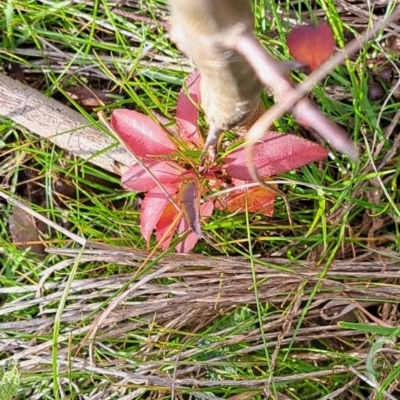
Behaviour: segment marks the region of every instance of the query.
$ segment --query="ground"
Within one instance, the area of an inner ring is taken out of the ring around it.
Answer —
[[[106,171],[32,134],[10,118],[1,117],[0,170],[2,200],[0,204],[0,399],[90,399],[219,399],[395,399],[400,397],[398,332],[399,320],[399,155],[399,19],[315,87],[309,96],[331,120],[344,128],[361,149],[356,163],[332,151],[326,159],[276,177],[290,207],[293,220],[290,224],[284,202],[278,197],[272,218],[256,213],[217,210],[202,226],[204,237],[189,256],[174,254],[174,247],[182,238],[176,236],[167,251],[155,253],[151,259],[139,226],[142,195],[122,189],[119,174]],[[168,40],[168,9],[164,1],[111,3],[71,1],[19,0],[0,3],[2,72],[59,101],[97,124],[101,110],[107,118],[115,108],[129,108],[148,115],[162,115],[173,128],[178,93],[192,65]],[[285,42],[290,28],[302,22],[328,22],[333,29],[338,49],[376,20],[393,12],[394,2],[381,1],[372,8],[371,2],[335,0],[304,1],[300,4],[285,0],[272,2],[257,1],[253,6],[257,38],[279,61],[290,58]],[[275,123],[275,130],[315,139],[287,113]],[[237,142],[237,137],[227,131],[221,144],[219,163]],[[184,156],[199,163],[201,150],[185,149]],[[12,203],[10,196],[24,203],[28,214]],[[294,72],[291,78],[296,82],[306,79],[304,73]],[[271,105],[274,100],[265,93],[264,104]],[[43,221],[32,218],[34,210]],[[199,125],[206,131],[203,116]],[[153,236],[150,247],[157,243]]]

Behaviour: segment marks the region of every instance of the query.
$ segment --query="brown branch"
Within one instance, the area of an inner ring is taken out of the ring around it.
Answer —
[[[66,150],[77,156],[88,160],[92,163],[108,171],[121,175],[127,168],[135,163],[130,153],[121,146],[114,140],[98,129],[92,126],[81,114],[32,88],[8,77],[0,73],[0,115],[8,118],[38,136],[49,140],[61,148]]]
[[[382,29],[400,16],[400,6],[397,6],[392,15],[376,24],[373,28],[365,30],[361,37],[353,40],[340,52],[327,61],[304,81],[294,89],[283,79],[282,74],[276,67],[276,62],[271,62],[271,59],[252,34],[246,31],[231,38],[233,47],[246,57],[263,83],[273,89],[280,101],[263,114],[252,127],[246,136],[247,156],[249,167],[249,172],[256,181],[263,183],[258,175],[253,162],[253,149],[255,144],[271,126],[276,119],[291,109],[297,119],[305,118],[307,125],[316,130],[322,138],[326,140],[337,150],[347,155],[354,160],[357,156],[357,148],[350,140],[345,132],[337,126],[333,125],[327,118],[322,115],[312,103],[303,97],[311,90],[314,85],[320,81],[349,56],[356,52]]]
[[[397,7],[391,16],[364,33],[360,40],[353,40],[344,50],[333,57],[312,74],[307,80],[295,88],[285,75],[286,70],[283,65],[272,59],[252,34],[252,22],[249,18],[250,5],[248,1],[230,0],[219,0],[188,3],[184,0],[169,0],[174,17],[173,37],[180,49],[193,59],[202,74],[202,104],[210,126],[210,132],[205,147],[211,149],[210,154],[214,155],[219,132],[226,129],[235,129],[251,125],[260,101],[260,81],[274,91],[279,101],[253,125],[246,137],[249,170],[255,180],[261,183],[253,162],[253,146],[271,126],[274,120],[278,118],[284,113],[291,110],[300,123],[315,130],[337,150],[347,154],[354,160],[357,156],[357,149],[342,129],[332,123],[307,99],[303,98],[313,86],[349,55],[355,52],[367,41],[399,15],[400,7]]]

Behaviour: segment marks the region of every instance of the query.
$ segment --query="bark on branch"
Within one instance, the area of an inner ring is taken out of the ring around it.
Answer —
[[[57,101],[42,94],[36,90],[4,75],[0,74],[0,116],[6,117],[25,128],[34,134],[51,141],[61,148],[67,150],[77,156],[88,160],[92,163],[106,170],[120,175],[131,165],[135,163],[131,154],[116,141],[97,128],[92,126],[81,114]]]

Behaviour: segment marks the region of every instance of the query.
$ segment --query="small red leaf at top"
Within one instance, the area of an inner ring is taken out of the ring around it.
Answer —
[[[176,152],[176,146],[171,140],[167,132],[159,125],[147,116],[138,112],[129,110],[118,109],[113,111],[111,118],[111,125],[121,139],[134,155],[144,158],[148,156],[167,155]]]
[[[254,145],[254,164],[257,169],[259,176],[263,178],[274,176],[278,174],[290,171],[306,164],[320,160],[327,156],[327,151],[317,143],[309,141],[303,138],[290,134],[283,134],[276,132],[268,131],[264,136],[261,143]],[[226,157],[224,166],[228,175],[233,178],[249,181],[253,180],[248,170],[245,150],[242,148],[233,152]]]
[[[180,202],[181,202],[184,215],[190,227],[195,234],[200,238],[202,237],[200,221],[200,195],[199,184],[196,178],[189,181],[182,185],[179,194]]]
[[[178,244],[175,248],[178,253],[187,253],[191,251],[199,239],[199,237],[192,231],[183,241]],[[200,206],[200,215],[206,219],[211,216],[214,209],[214,204],[211,200],[204,203]],[[189,230],[190,228],[186,218],[182,218],[177,228],[178,233],[183,233]]]
[[[247,189],[247,193],[243,190],[233,192],[228,196],[216,202],[216,208],[224,211],[233,212],[242,212],[246,211],[263,214],[267,216],[272,216],[274,211],[274,205],[276,194],[274,191],[261,186],[258,186]],[[276,185],[271,186],[276,188]]]
[[[312,72],[315,69],[330,57],[334,53],[335,43],[331,28],[326,24],[321,24],[318,26],[300,26],[292,29],[287,39],[287,43],[289,51],[293,58],[309,66]]]
[[[200,73],[196,70],[189,75],[186,80],[186,85],[181,90],[178,98],[176,116],[178,126],[183,136],[192,142],[201,146],[204,144],[203,140],[197,125],[197,120],[199,115],[200,95],[200,82],[201,78]]]
[[[157,179],[160,184],[168,184],[180,182],[184,179],[183,174],[187,171],[175,162],[169,161],[145,161],[145,164],[152,173]],[[139,164],[135,164],[128,169],[122,176],[121,181],[123,187],[138,192],[146,192],[157,186],[153,178]]]
[[[147,243],[147,247],[149,245],[150,238],[153,231],[163,214],[167,206],[170,202],[168,198],[164,193],[159,187],[155,187],[147,193],[143,201],[141,209],[140,220],[141,232]],[[172,196],[177,192],[178,188],[178,184],[167,184],[162,186],[168,194]]]

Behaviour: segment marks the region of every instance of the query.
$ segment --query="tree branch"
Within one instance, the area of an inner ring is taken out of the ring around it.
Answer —
[[[42,94],[36,90],[4,75],[0,74],[1,99],[0,104],[0,115],[10,119],[36,135],[49,140],[61,148],[67,150],[77,156],[88,160],[92,163],[106,170],[120,175],[135,162],[131,154],[114,140],[98,129],[92,126],[81,114],[57,101]]]

